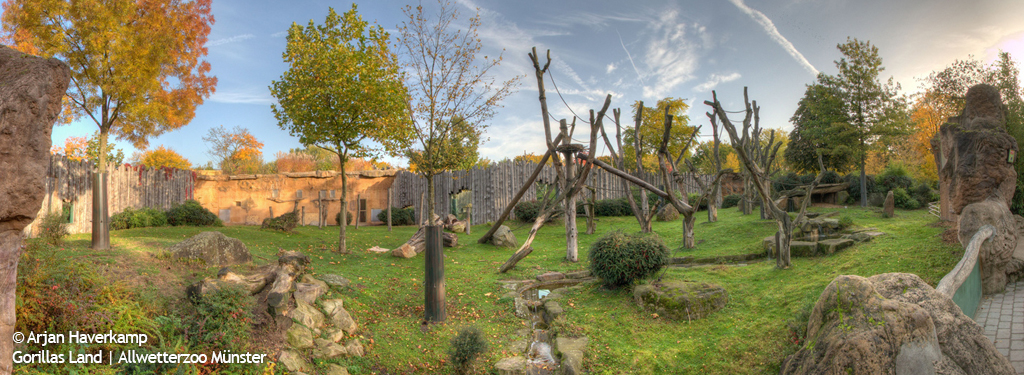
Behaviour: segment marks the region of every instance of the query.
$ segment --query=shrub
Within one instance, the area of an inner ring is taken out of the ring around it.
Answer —
[[[823,184],[827,184],[842,183],[844,178],[836,172],[831,170],[827,170],[824,174],[820,183]],[[815,174],[812,178],[811,182],[813,182],[813,177],[817,177]]]
[[[514,209],[514,214],[519,221],[526,222],[533,222],[540,213],[541,205],[543,203],[532,199],[532,201],[522,201],[517,204]]]
[[[296,212],[292,211],[281,215],[275,218],[267,218],[262,221],[261,229],[268,229],[286,232],[291,232],[298,224],[299,218]]]
[[[85,265],[59,253],[57,249],[37,241],[29,241],[25,249],[26,254],[18,264],[16,297],[18,313],[16,329],[22,332],[64,331],[75,330],[96,332],[109,330],[109,317],[105,317],[97,308],[99,290],[105,283],[95,272]]]
[[[910,196],[905,189],[901,188],[896,188],[892,190],[894,195],[894,201],[895,207],[903,209],[916,209],[920,207],[920,202]]]
[[[932,199],[933,195],[933,190],[927,184],[922,182],[917,185],[911,192],[911,196],[916,200],[922,205],[924,205],[935,200]]]
[[[690,205],[697,208],[697,210],[707,210],[708,199],[704,198],[705,199],[699,199],[701,194],[696,193],[688,194],[688,201]]]
[[[851,173],[844,178],[849,184],[848,190],[849,195],[848,202],[859,204],[861,198],[860,191],[860,179],[859,172]],[[875,176],[867,175],[865,181],[868,193],[875,191]]]
[[[136,211],[140,214],[146,216],[147,227],[157,227],[166,226],[168,222],[167,214],[163,211],[152,207],[145,207],[138,211]]]
[[[251,311],[255,305],[255,299],[243,288],[235,286],[227,286],[201,296],[197,296],[192,299],[192,304],[195,310],[190,315],[188,333],[190,342],[195,348],[226,349],[236,352],[244,352],[247,348],[248,344],[251,340],[250,329],[253,319]]]
[[[66,221],[64,216],[60,214],[51,212],[46,214],[42,219],[40,223],[40,235],[46,243],[55,246],[59,246],[63,244],[65,237],[69,235],[68,223]]]
[[[346,216],[346,225],[351,225],[353,218],[354,215],[350,214],[349,214],[347,215]],[[340,223],[341,219],[340,218],[341,214],[340,210],[339,213],[337,213],[335,217],[335,221],[336,223]],[[386,212],[383,212],[385,223],[386,221]]]
[[[591,272],[601,278],[607,286],[612,287],[628,285],[654,274],[668,263],[670,253],[667,247],[656,233],[627,235],[620,231],[616,231],[608,234],[594,243],[591,247],[589,254]]]
[[[396,207],[392,207],[392,225],[415,225],[415,213],[412,207],[404,209]],[[387,223],[387,211],[383,210],[377,216],[378,220]]]
[[[793,189],[804,184],[801,181],[800,176],[793,172],[788,173],[777,177],[772,180],[772,190],[777,192],[789,190]]]
[[[852,226],[854,223],[852,218],[848,216],[841,216],[839,220],[839,224],[842,229],[848,228]]]
[[[488,350],[488,345],[484,336],[480,329],[472,325],[471,327],[460,329],[459,332],[450,342],[451,346],[448,352],[450,360],[457,374],[463,374],[467,373],[474,360],[480,355],[484,353]]]
[[[728,195],[723,198],[722,204],[722,208],[729,208],[737,206],[742,199],[742,195],[738,194],[731,194],[733,195]]]
[[[131,228],[130,221],[132,216],[131,208],[127,208],[123,211],[110,216],[109,222],[109,226],[110,230],[122,230]]]
[[[620,198],[618,199],[612,199],[600,200],[596,201],[595,214],[597,216],[613,217],[620,216],[628,216],[633,215],[631,207],[629,205],[627,198]]]
[[[910,190],[912,187],[914,182],[905,167],[900,163],[890,163],[881,173],[875,177],[876,181],[876,187],[874,191],[879,192],[884,194],[891,190],[899,188],[906,190]]]
[[[657,221],[661,222],[674,221],[680,217],[679,213],[673,205],[669,204],[664,207],[657,213],[656,217]]]
[[[223,226],[223,224],[217,216],[208,210],[201,206],[199,202],[195,200],[187,200],[183,203],[174,205],[167,213],[167,220],[170,225],[175,226],[189,225],[190,226]]]

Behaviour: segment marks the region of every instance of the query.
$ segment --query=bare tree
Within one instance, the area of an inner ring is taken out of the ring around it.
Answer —
[[[629,180],[621,179],[621,186],[633,213],[640,226],[641,232],[646,233],[651,233],[651,221],[656,211],[651,209],[647,200],[647,193],[646,189],[640,189],[640,203],[636,202],[631,190],[631,186]],[[621,109],[613,109],[614,122],[616,126],[616,146],[612,145],[605,130],[601,127],[601,134],[613,161],[620,170],[625,170],[625,149],[622,144],[622,135],[620,121]],[[642,100],[637,107],[634,129],[634,149],[636,153],[636,160],[641,160],[642,151],[640,128],[644,106]],[[643,164],[637,161],[635,175],[639,178],[643,171]]]
[[[770,175],[758,164],[757,155],[751,155],[752,151],[756,152],[760,148],[748,146],[752,143],[760,143],[759,134],[751,135],[751,125],[759,130],[759,108],[754,100],[753,104],[748,98],[747,88],[744,88],[745,115],[741,136],[734,125],[728,118],[728,114],[717,99],[717,93],[713,91],[713,101],[704,101],[705,104],[712,107],[713,113],[707,115],[713,119],[717,117],[730,135],[730,141],[745,169],[751,177],[751,181],[759,194],[762,201],[762,205],[767,207],[778,226],[776,236],[777,262],[776,267],[781,269],[790,268],[790,248],[793,230],[795,226],[793,221],[785,210],[779,208],[770,197]],[[803,201],[795,222],[801,222],[811,199],[809,192]],[[806,191],[811,192],[818,185],[824,174],[825,170],[819,154],[819,163],[821,171]]]

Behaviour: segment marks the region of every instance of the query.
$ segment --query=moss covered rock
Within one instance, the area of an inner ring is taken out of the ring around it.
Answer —
[[[728,294],[724,288],[715,284],[678,281],[671,281],[658,284],[641,285],[634,288],[634,299],[644,309],[674,320],[685,321],[703,318],[725,306],[728,301]]]

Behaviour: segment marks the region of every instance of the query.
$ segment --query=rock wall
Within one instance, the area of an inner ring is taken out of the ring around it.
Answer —
[[[781,374],[1016,374],[1010,362],[997,351],[992,342],[984,336],[982,328],[963,313],[950,297],[936,291],[916,275],[901,273],[888,273],[867,278],[849,275],[838,276],[828,285],[815,305],[809,320],[805,346],[783,361]]]
[[[7,47],[0,45],[0,173],[3,177],[0,181],[0,337],[12,337],[16,318],[14,308],[18,261],[21,253],[22,230],[33,221],[40,209],[45,195],[45,178],[49,161],[52,128],[61,110],[62,100],[70,82],[70,70],[66,64],[56,59],[46,59],[25,54]],[[0,339],[0,373],[12,373],[13,341]]]
[[[327,225],[337,225],[335,217],[340,211],[341,177],[337,172],[311,172],[268,175],[225,176],[200,174],[196,182],[195,197],[203,206],[224,219],[222,210],[226,210],[228,220],[223,220],[227,224],[259,225],[265,217],[279,216],[297,207],[294,201],[298,200],[298,209],[306,211],[303,224],[309,225],[317,223],[319,208],[317,201],[320,190],[327,191]],[[378,219],[371,214],[373,209],[385,210],[387,206],[387,191],[393,184],[395,171],[363,171],[359,172],[347,172],[347,188],[348,214],[356,220],[357,198],[366,200],[366,220],[360,223],[377,223]],[[335,192],[334,198],[329,197],[331,190]]]

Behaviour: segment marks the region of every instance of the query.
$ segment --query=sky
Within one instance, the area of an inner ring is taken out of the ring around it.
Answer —
[[[527,153],[544,153],[544,132],[533,69],[527,54],[533,46],[542,54],[550,48],[552,60],[547,86],[549,111],[557,118],[571,119],[573,111],[586,119],[589,109],[599,109],[606,94],[612,94],[612,108],[623,108],[623,118],[630,117],[632,102],[643,99],[649,107],[664,97],[683,98],[689,106],[690,124],[704,125],[703,139],[711,139],[704,100],[710,100],[714,89],[727,110],[743,110],[743,87],[748,87],[750,97],[761,106],[761,127],[792,130],[789,120],[806,88],[819,73],[836,74],[835,62],[842,57],[836,47],[851,37],[877,45],[885,68],[882,79],[893,77],[905,93],[919,92],[924,77],[970,55],[989,64],[1000,50],[1008,51],[1017,62],[1024,61],[1024,0],[932,1],[850,0],[765,0],[545,1],[457,0],[463,26],[478,11],[482,21],[479,31],[484,56],[503,56],[502,64],[492,72],[499,81],[523,76],[517,92],[506,99],[488,124],[479,155],[496,161]],[[216,21],[209,36],[207,60],[218,80],[215,93],[199,106],[191,123],[177,130],[150,139],[150,149],[162,145],[177,151],[197,166],[211,160],[202,138],[213,126],[245,127],[263,143],[264,160],[273,160],[276,153],[302,146],[296,138],[280,127],[270,109],[274,99],[267,87],[289,68],[281,56],[286,46],[286,33],[291,24],[323,23],[330,6],[340,14],[350,9],[352,2],[311,0],[283,1],[249,0],[214,0],[212,10]],[[381,25],[395,37],[406,5],[419,3],[407,1],[379,0],[356,2],[363,19]],[[61,145],[68,136],[91,136],[98,128],[93,122],[81,121],[53,129],[53,143]],[[114,141],[129,156],[135,150],[129,143]],[[590,129],[580,129],[573,138],[586,141]],[[437,8],[437,3],[429,0],[421,3],[429,11]],[[405,166],[408,161],[386,157],[395,166]]]

